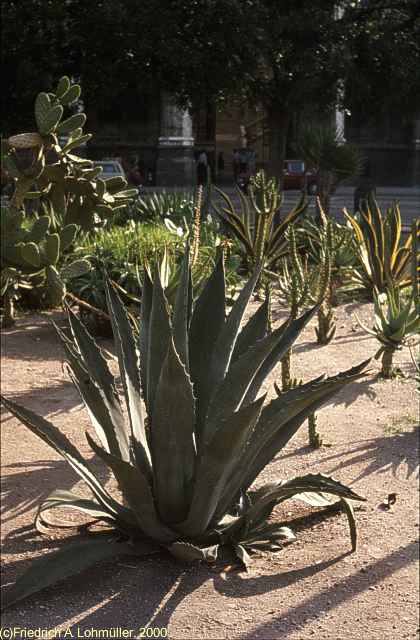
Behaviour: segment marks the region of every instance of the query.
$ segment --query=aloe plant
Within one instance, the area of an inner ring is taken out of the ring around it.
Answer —
[[[381,373],[384,378],[390,378],[394,376],[393,359],[395,352],[405,346],[410,346],[410,339],[420,334],[420,301],[418,277],[418,245],[419,221],[413,219],[410,238],[411,244],[411,274],[412,288],[408,296],[404,297],[400,287],[390,279],[385,292],[374,291],[375,322],[372,329],[363,324],[358,317],[357,319],[362,328],[379,340],[381,346],[376,355],[376,359],[381,358],[382,368]]]
[[[248,272],[252,272],[256,265],[262,263],[266,271],[273,271],[281,258],[287,253],[287,241],[285,235],[287,228],[301,215],[305,212],[307,205],[306,198],[303,194],[297,206],[284,217],[277,221],[281,208],[282,197],[275,179],[267,179],[262,170],[251,180],[248,199],[238,188],[238,194],[240,202],[240,211],[236,211],[233,203],[229,196],[219,189],[215,188],[222,200],[223,204],[217,204],[213,201],[213,206],[227,233],[237,240],[239,244],[243,262]]]
[[[192,301],[190,257],[187,250],[174,305],[170,310],[158,275],[144,281],[138,340],[122,303],[112,285],[107,288],[108,308],[113,328],[126,409],[126,422],[114,379],[100,350],[77,316],[69,310],[72,339],[57,329],[76,385],[89,412],[97,438],[86,432],[89,446],[113,472],[123,495],[120,502],[103,487],[77,449],[46,419],[6,398],[1,402],[31,431],[62,455],[90,489],[90,499],[69,491],[55,490],[39,508],[36,524],[49,527],[48,513],[58,507],[72,508],[90,516],[93,522],[103,521],[109,530],[90,534],[94,537],[36,560],[6,593],[6,607],[101,560],[123,555],[144,555],[165,549],[182,561],[203,560],[214,563],[221,547],[231,548],[246,566],[255,549],[277,550],[295,537],[289,529],[267,519],[276,505],[295,496],[317,506],[331,504],[325,493],[339,500],[349,519],[353,550],[357,542],[354,517],[350,501],[364,499],[338,481],[317,473],[261,485],[256,491],[250,488],[261,471],[294,435],[308,414],[333,396],[345,384],[362,376],[366,362],[335,376],[313,380],[270,401],[266,393],[259,395],[261,385],[313,314],[313,309],[267,334],[269,307],[266,301],[240,329],[261,269],[256,269],[226,317],[224,263],[222,255],[197,300]]]
[[[383,293],[374,292],[375,322],[373,328],[369,328],[358,319],[359,324],[371,335],[377,338],[382,345],[375,356],[378,360],[381,356],[382,368],[381,372],[383,377],[388,379],[394,376],[393,359],[395,352],[408,344],[409,339],[420,334],[420,301],[411,294],[406,301],[397,287],[390,287]]]
[[[372,297],[375,289],[380,293],[385,292],[388,286],[404,288],[420,276],[420,255],[417,250],[415,254],[416,266],[414,280],[410,271],[411,251],[413,235],[409,235],[406,241],[402,242],[402,226],[400,210],[397,203],[393,204],[384,216],[374,198],[370,196],[362,205],[359,219],[344,211],[354,231],[357,250],[358,264],[352,271],[352,279],[360,287],[366,289]],[[417,239],[420,233],[420,228],[417,228]]]

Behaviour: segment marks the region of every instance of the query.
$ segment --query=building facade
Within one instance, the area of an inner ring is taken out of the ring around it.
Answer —
[[[197,161],[204,151],[213,179],[223,184],[233,182],[235,175],[235,157],[238,151],[248,152],[248,156],[253,158],[253,169],[264,168],[270,170],[270,131],[262,108],[252,108],[239,104],[231,104],[222,111],[218,110],[211,104],[197,112],[190,113],[177,107],[169,95],[163,94],[142,105],[135,118],[117,120],[104,119],[99,123],[89,153],[93,158],[120,157],[126,169],[135,166],[139,169],[146,184],[161,186],[186,186],[194,184],[197,179]],[[405,187],[420,186],[420,112],[417,117],[402,120],[396,115],[390,114],[374,123],[367,123],[359,113],[344,117],[344,133],[347,141],[356,143],[360,148],[363,156],[368,160],[372,179],[377,186],[398,186]],[[289,135],[288,155],[293,157],[293,141],[294,131],[292,123]]]

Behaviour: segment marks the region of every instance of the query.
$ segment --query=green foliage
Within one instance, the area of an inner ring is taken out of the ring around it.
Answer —
[[[97,534],[97,547],[86,547],[86,556],[79,547],[65,548],[39,560],[7,591],[5,602],[7,606],[106,557],[122,554],[139,555],[165,549],[182,561],[203,560],[214,563],[221,545],[233,549],[243,564],[248,565],[250,553],[262,547],[276,551],[294,536],[288,529],[266,521],[277,504],[295,496],[317,506],[330,504],[325,493],[339,499],[349,519],[353,549],[357,543],[354,516],[348,500],[363,499],[339,482],[319,474],[309,474],[290,480],[265,484],[255,491],[249,489],[259,474],[296,432],[306,416],[350,381],[360,378],[367,362],[331,378],[313,380],[266,403],[266,394],[257,396],[266,377],[312,316],[313,310],[267,334],[269,307],[265,302],[240,329],[260,272],[257,268],[226,317],[224,268],[222,256],[195,302],[191,293],[191,272],[187,250],[174,303],[170,308],[157,273],[152,280],[146,276],[143,286],[139,338],[135,337],[126,312],[113,286],[107,286],[108,308],[112,323],[126,410],[122,410],[114,379],[101,352],[78,318],[69,310],[72,339],[58,331],[75,382],[88,409],[98,439],[86,434],[89,446],[112,471],[122,492],[124,504],[113,498],[90,469],[78,450],[50,422],[6,398],[2,403],[33,432],[64,457],[89,488],[93,496],[87,499],[68,491],[55,490],[40,507],[37,520],[42,526],[48,512],[59,506],[78,510],[108,524],[110,532]]]
[[[278,222],[274,217],[280,215],[281,197],[276,179],[267,179],[262,170],[251,181],[248,198],[238,189],[241,208],[239,212],[235,211],[232,201],[224,192],[216,188],[216,192],[220,194],[224,204],[220,205],[213,202],[213,206],[228,236],[232,236],[239,244],[243,262],[250,273],[256,266],[262,264],[266,271],[273,271],[281,257],[287,253],[287,241],[285,235],[287,229],[306,209],[307,204],[304,195],[293,210]]]
[[[69,291],[79,299],[102,311],[106,311],[105,274],[115,283],[121,287],[124,302],[137,304],[141,295],[144,267],[152,274],[158,267],[167,298],[172,300],[178,284],[184,247],[190,232],[187,227],[182,236],[161,222],[135,223],[131,220],[126,227],[113,226],[85,234],[79,240],[77,249],[70,258],[87,260],[92,267],[69,283]],[[215,229],[210,224],[201,224],[201,237],[196,262],[192,269],[194,289],[198,291],[204,279],[210,275],[215,263],[217,250],[220,240]],[[227,283],[234,288],[239,282],[239,278],[236,274],[237,262],[235,255],[226,255]],[[95,325],[98,319],[89,317],[90,329],[96,332]],[[99,319],[99,330],[107,330]]]
[[[194,214],[194,194],[191,192],[168,192],[163,191],[139,197],[132,208],[132,214],[133,219],[141,221],[162,221],[168,217],[175,225],[190,224]]]
[[[404,244],[402,240],[402,229],[400,209],[397,203],[393,204],[384,216],[374,198],[370,197],[362,206],[359,219],[345,212],[347,218],[353,227],[357,249],[358,265],[352,272],[352,279],[360,287],[364,288],[372,295],[375,289],[380,293],[385,292],[387,288],[404,287],[411,283],[415,272],[415,282],[420,274],[420,253],[416,251],[414,259],[416,263],[415,269],[410,272],[411,264],[411,250],[413,234],[409,236]],[[415,238],[419,238],[420,228],[417,228]]]
[[[15,189],[8,207],[2,210],[2,235],[1,290],[4,298],[5,324],[13,324],[13,302],[21,288],[32,289],[39,293],[39,299],[51,306],[58,305],[66,294],[65,282],[59,273],[64,254],[73,243],[78,228],[92,229],[115,212],[130,203],[137,193],[136,189],[126,189],[127,183],[123,178],[104,180],[98,178],[99,169],[93,167],[93,163],[70,152],[88,141],[92,136],[83,133],[83,126],[86,120],[85,113],[76,113],[63,120],[64,111],[80,98],[80,86],[72,83],[68,77],[64,76],[59,81],[55,92],[40,92],[36,98],[34,111],[38,132],[17,134],[2,141],[2,161],[5,171],[14,181]],[[80,260],[73,266],[67,261],[65,279],[69,279],[87,269],[90,264]],[[35,202],[35,214],[31,217],[28,205]],[[64,143],[62,136],[66,134]]]
[[[407,345],[409,339],[420,333],[420,298],[413,293],[405,301],[399,287],[389,287],[383,293],[374,292],[375,323],[371,330],[358,320],[360,325],[370,334],[377,338],[381,346],[375,357],[379,358],[382,354],[382,377],[389,378],[393,376],[392,360],[394,352]]]
[[[319,124],[304,125],[299,134],[298,141],[296,145],[298,154],[304,159],[308,167],[317,172],[318,198],[325,213],[329,214],[330,198],[335,191],[339,183],[349,178],[355,177],[360,173],[362,162],[360,152],[356,145],[341,142],[341,134],[334,126]]]
[[[98,178],[100,168],[94,168],[92,161],[73,154],[73,150],[88,142],[92,136],[82,132],[87,116],[83,113],[76,113],[63,120],[64,110],[80,98],[80,86],[72,83],[65,75],[59,82],[55,93],[40,92],[35,101],[35,119],[38,129],[36,133],[14,135],[3,141],[2,152],[5,169],[15,179],[15,191],[11,203],[12,207],[20,209],[29,198],[39,200],[39,208],[51,217],[52,227],[62,224],[76,224],[85,230],[92,229],[99,220],[107,219],[117,211],[130,203],[137,194],[137,189],[127,189],[127,183],[123,178],[104,180]]]
[[[51,307],[60,303],[66,291],[65,282],[60,278],[58,262],[74,240],[77,230],[76,225],[67,225],[62,228],[59,233],[51,232],[51,219],[46,215],[30,219],[25,218],[24,212],[4,207],[1,211],[1,228],[2,246],[0,266],[1,270],[0,277],[1,295],[8,298],[9,312],[4,319],[6,325],[13,323],[13,300],[18,297],[22,289],[30,289],[37,292],[39,300]],[[83,260],[75,260],[67,262],[66,279],[70,280],[82,270],[86,270],[90,265]]]

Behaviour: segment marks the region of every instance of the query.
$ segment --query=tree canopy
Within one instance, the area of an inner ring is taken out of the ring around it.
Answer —
[[[333,0],[174,0],[167,2],[156,0],[140,3],[136,0],[100,0],[93,4],[78,0],[27,0],[23,2],[9,0],[3,7],[2,34],[2,66],[4,73],[3,112],[6,129],[24,124],[35,93],[64,73],[80,76],[83,84],[86,110],[103,109],[128,112],[153,87],[172,91],[183,104],[195,104],[211,99],[221,104],[232,97],[264,105],[271,119],[284,129],[291,112],[321,112],[336,103],[338,95],[346,109],[359,108],[376,114],[390,106],[408,114],[418,108],[420,96],[420,3],[416,0],[342,0],[339,10]]]

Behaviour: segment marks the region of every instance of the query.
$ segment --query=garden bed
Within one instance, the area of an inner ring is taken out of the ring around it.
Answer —
[[[298,540],[276,555],[256,557],[248,573],[239,572],[236,566],[183,566],[165,555],[138,561],[129,559],[106,564],[49,589],[8,610],[2,617],[2,627],[57,630],[71,629],[74,637],[89,637],[90,630],[133,630],[132,638],[142,637],[140,628],[148,625],[155,633],[144,637],[165,636],[157,629],[167,629],[169,638],[189,639],[214,638],[306,640],[310,638],[338,640],[391,640],[417,637],[418,555],[418,401],[408,350],[397,355],[396,361],[405,376],[386,382],[377,377],[378,363],[373,360],[371,374],[360,382],[350,384],[318,413],[319,430],[327,446],[315,451],[309,449],[306,425],[260,476],[260,481],[279,479],[310,472],[322,472],[346,483],[369,500],[356,510],[360,543],[356,554],[349,554],[350,542],[346,519],[342,514],[295,523]],[[72,489],[78,481],[66,463],[6,412],[2,410],[2,584],[13,582],[32,557],[58,545],[55,539],[42,538],[32,526],[37,505],[55,488]],[[90,422],[63,367],[63,358],[50,322],[50,314],[23,316],[13,329],[3,332],[2,392],[55,422],[89,459],[91,454],[83,433]],[[370,325],[372,305],[346,304],[337,309],[337,336],[328,347],[317,347],[314,338],[314,320],[301,335],[293,353],[293,375],[307,380],[325,372],[331,374],[348,368],[374,354],[378,343],[358,327],[353,312]],[[295,520],[314,512],[297,502],[287,502],[285,508],[276,510],[277,520]],[[396,493],[396,503],[389,510],[382,504],[390,493]],[[93,465],[106,480],[100,462],[93,460]],[[51,314],[63,325],[66,319],[61,314]],[[100,344],[112,352],[112,342],[104,341]],[[278,369],[270,379],[270,388],[279,375]],[[283,315],[274,311],[276,320]]]

